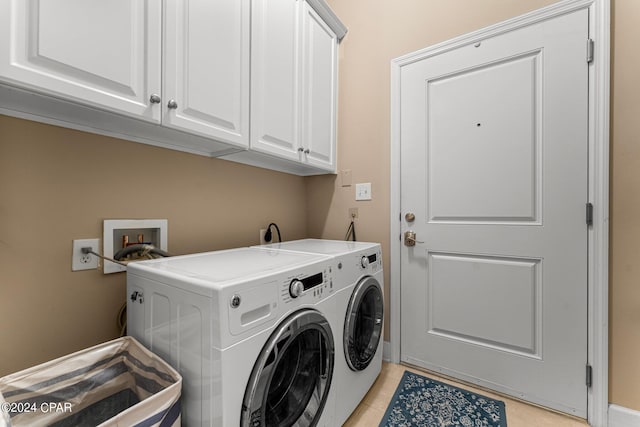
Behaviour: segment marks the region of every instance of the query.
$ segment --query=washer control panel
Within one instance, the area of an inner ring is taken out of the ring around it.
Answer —
[[[316,273],[298,276],[291,276],[284,280],[281,285],[281,294],[282,298],[285,303],[291,302],[294,300],[309,301],[309,302],[321,299],[325,297],[333,291],[332,267],[329,266]]]

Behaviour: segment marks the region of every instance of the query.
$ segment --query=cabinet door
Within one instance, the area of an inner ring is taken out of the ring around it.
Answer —
[[[242,146],[248,147],[249,116],[250,28],[250,0],[166,0],[164,31],[165,41],[163,63],[163,124],[168,126]],[[175,108],[167,108],[170,100],[175,102]]]
[[[161,3],[153,0],[65,0],[49,1],[27,0],[0,0],[0,80],[85,104],[154,121],[160,121],[160,109],[149,103],[150,94],[160,93]]]
[[[257,151],[273,154],[279,157],[298,160],[302,157],[299,151],[299,122],[300,118],[299,87],[299,0],[254,0],[252,4],[252,68],[251,85],[252,95],[251,118],[251,148]]]
[[[336,106],[337,38],[335,34],[308,4],[304,2],[302,23],[303,35],[303,70],[302,79],[303,103],[302,138],[301,145],[304,149],[304,160],[310,164],[331,171],[335,171],[336,129]]]

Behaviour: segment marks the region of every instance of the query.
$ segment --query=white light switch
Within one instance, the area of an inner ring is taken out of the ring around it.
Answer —
[[[355,200],[372,200],[371,183],[357,183],[355,191],[356,191],[356,195]]]
[[[340,173],[342,184],[341,182],[342,187],[348,187],[352,185],[352,171],[350,170],[341,170]]]

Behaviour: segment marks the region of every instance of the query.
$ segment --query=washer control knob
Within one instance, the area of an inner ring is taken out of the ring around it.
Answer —
[[[292,298],[296,298],[300,296],[301,296],[304,291],[304,285],[302,281],[295,279],[291,282],[289,289],[289,292]]]
[[[369,265],[369,260],[367,256],[363,256],[361,259],[361,264],[362,268],[367,268]]]

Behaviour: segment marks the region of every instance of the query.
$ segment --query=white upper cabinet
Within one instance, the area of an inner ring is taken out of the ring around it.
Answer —
[[[337,36],[312,8],[307,3],[303,3],[302,34],[303,50],[302,89],[302,132],[301,145],[303,149],[304,159],[310,164],[326,170],[335,170],[336,135],[337,55]]]
[[[335,172],[336,130],[337,43],[346,33],[346,28],[322,0],[0,0],[0,113],[192,153],[220,158],[301,175]]]
[[[55,1],[19,0],[2,0],[9,13],[3,14],[5,36],[10,44],[2,44],[0,70],[3,80],[89,105],[157,122],[175,129],[241,146],[248,147],[249,115],[249,64],[250,0],[166,0],[162,11],[162,2],[153,0],[61,0]]]
[[[298,151],[300,138],[299,125],[300,100],[299,93],[300,64],[299,55],[299,0],[253,0],[252,69],[251,149],[288,159],[299,160],[300,156]]]
[[[335,149],[337,44],[338,40],[336,34],[307,2],[300,0],[253,0],[252,64],[252,121],[250,149],[292,160],[331,172],[335,171]]]
[[[166,126],[247,147],[249,138],[249,89],[250,0],[165,0],[164,35],[162,121]]]
[[[271,0],[253,2],[252,70],[251,149],[306,164],[331,172],[335,169],[336,80],[338,39],[336,35],[308,3],[298,0]]]
[[[79,102],[147,120],[160,121],[160,111],[151,107],[149,100],[151,94],[160,92],[161,32],[161,3],[153,0],[65,0],[49,1],[27,0],[0,0],[0,35],[0,77],[3,81]]]

